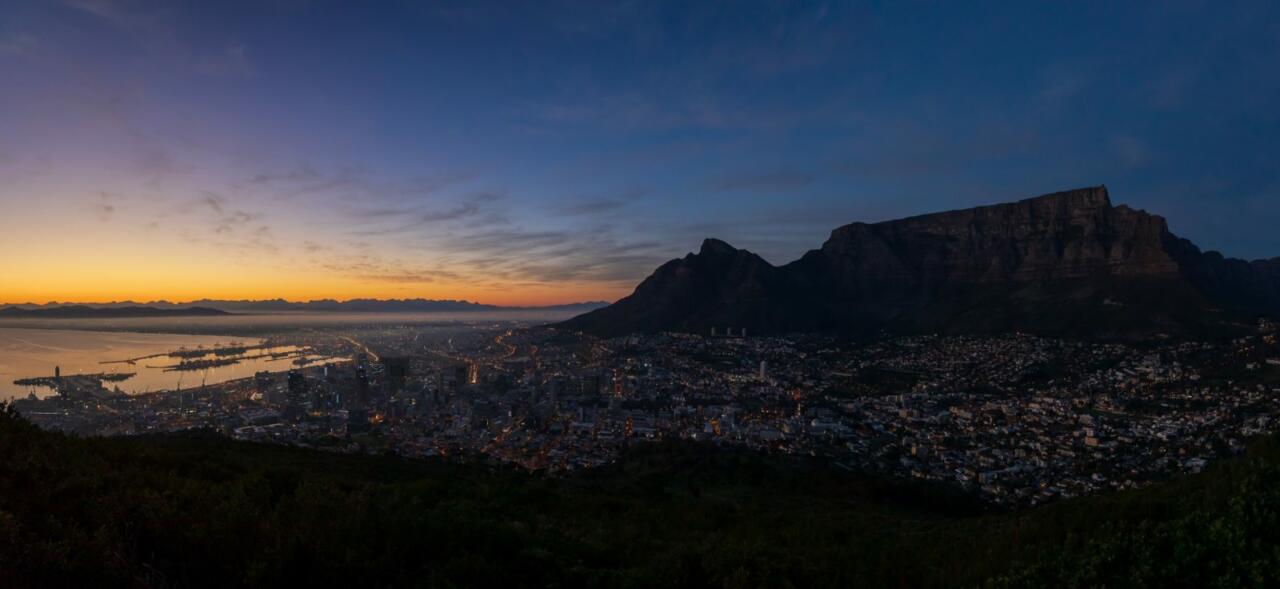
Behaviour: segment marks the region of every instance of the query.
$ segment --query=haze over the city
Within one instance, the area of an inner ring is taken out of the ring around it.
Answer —
[[[618,299],[661,262],[695,249],[704,237],[719,237],[780,264],[818,246],[837,225],[1008,201],[1061,189],[1106,184],[1118,202],[1164,214],[1178,234],[1233,256],[1252,258],[1279,253],[1280,150],[1280,47],[1274,2],[1102,3],[867,4],[838,2],[728,3],[505,3],[162,2],[119,0],[5,1],[0,6],[0,292],[0,303],[220,298],[441,298],[518,306]]]

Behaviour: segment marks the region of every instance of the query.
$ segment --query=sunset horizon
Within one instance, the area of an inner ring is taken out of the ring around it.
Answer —
[[[838,226],[1001,202],[1105,182],[1122,203],[1163,213],[1175,231],[1228,256],[1254,260],[1280,252],[1267,197],[1275,182],[1265,108],[1277,90],[1251,75],[1269,42],[1248,19],[1128,6],[993,10],[982,28],[950,35],[946,7],[924,20],[907,7],[872,8],[822,2],[731,9],[709,4],[668,15],[660,6],[566,4],[545,11],[529,5],[345,7],[322,3],[157,3],[140,0],[66,0],[12,5],[0,30],[0,74],[14,83],[0,97],[0,218],[0,303],[124,300],[426,298],[527,306],[622,298],[653,269],[716,236],[779,265],[797,259]],[[1236,32],[1236,45],[1190,34],[1207,19]],[[1147,20],[1163,23],[1160,34],[1139,40],[1131,31]],[[1197,52],[1236,66],[1206,72]],[[946,61],[927,57],[936,39],[947,39]]]

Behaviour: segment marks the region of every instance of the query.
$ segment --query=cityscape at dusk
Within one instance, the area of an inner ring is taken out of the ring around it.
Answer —
[[[1026,2],[694,1],[0,0],[0,588],[16,587],[657,587],[1264,588],[1280,586],[1280,175],[1280,7],[1276,2]]]

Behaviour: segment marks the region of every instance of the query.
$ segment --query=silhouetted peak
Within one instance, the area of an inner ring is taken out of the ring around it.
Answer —
[[[730,255],[740,251],[726,242],[715,238],[706,238],[703,242],[699,251],[699,255]]]
[[[1034,208],[1074,211],[1100,209],[1107,209],[1112,207],[1108,191],[1105,185],[1081,188],[1053,193],[1027,199],[1014,204],[1030,205]],[[1007,205],[994,205],[998,206],[1009,206]]]
[[[1193,244],[1170,233],[1162,217],[1112,203],[1105,185],[1051,193],[1018,201],[871,223],[851,223],[835,229],[821,249],[809,251],[800,260],[778,267],[718,239],[706,239],[699,253],[666,264],[631,295],[610,306],[567,321],[566,326],[606,335],[677,330],[699,332],[717,324],[743,326],[757,333],[810,331],[868,333],[883,329],[904,332],[994,332],[1016,330],[1062,335],[1142,336],[1155,333],[1232,331],[1239,326],[1237,311],[1280,315],[1280,262],[1231,260],[1213,252],[1203,254]],[[1226,309],[1226,313],[1206,314],[1206,309]]]

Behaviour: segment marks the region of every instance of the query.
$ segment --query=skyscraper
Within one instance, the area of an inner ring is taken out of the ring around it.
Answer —
[[[408,375],[410,366],[410,359],[406,357],[385,357],[381,359],[386,371],[387,384],[389,393],[394,394],[403,391],[407,384]]]
[[[296,370],[292,370],[288,373],[287,382],[287,402],[286,413],[293,417],[300,417],[305,411],[308,400],[306,377],[300,372]]]

